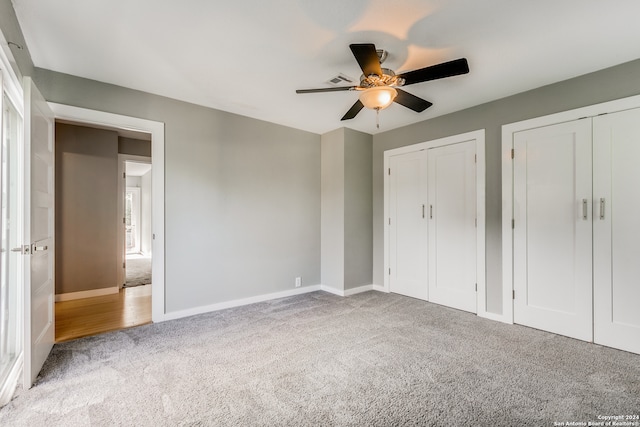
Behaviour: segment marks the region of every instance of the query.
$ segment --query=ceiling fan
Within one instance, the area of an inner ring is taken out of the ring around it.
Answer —
[[[351,44],[350,49],[363,72],[358,86],[344,86],[328,88],[306,89],[295,90],[298,94],[355,90],[360,92],[359,98],[340,120],[347,120],[352,119],[365,107],[379,111],[387,107],[393,102],[397,103],[417,112],[421,112],[430,107],[432,103],[398,88],[404,86],[469,73],[468,61],[463,58],[403,73],[396,75],[393,70],[380,67],[387,55],[386,51],[376,49],[375,44],[368,44]]]

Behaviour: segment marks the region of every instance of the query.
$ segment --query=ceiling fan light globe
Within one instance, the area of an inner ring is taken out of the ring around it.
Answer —
[[[389,106],[393,102],[397,95],[397,91],[393,88],[388,86],[378,86],[367,89],[360,94],[359,99],[366,108],[373,109],[383,109]]]

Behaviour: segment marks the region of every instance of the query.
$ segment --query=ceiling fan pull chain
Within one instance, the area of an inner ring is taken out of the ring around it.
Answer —
[[[379,114],[380,108],[375,108],[376,112],[376,126],[378,130],[380,126],[379,125]]]

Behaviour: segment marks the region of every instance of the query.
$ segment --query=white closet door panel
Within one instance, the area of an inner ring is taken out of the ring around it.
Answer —
[[[390,198],[389,202],[390,224],[389,230],[390,234],[389,259],[390,271],[390,291],[412,297],[427,300],[427,291],[426,220],[423,215],[426,201],[426,151],[419,151],[391,157],[390,162],[391,173],[390,177]]]
[[[592,285],[591,172],[591,121],[586,119],[516,133],[514,137],[514,215],[515,219],[514,240],[514,322],[588,341],[592,341]]]
[[[476,191],[475,154],[475,140],[436,148],[428,149],[428,179],[429,209],[428,244],[429,301],[474,313],[477,309],[476,286]]]
[[[595,206],[594,229],[594,342],[633,352],[640,353],[640,169],[637,164],[640,159],[640,108],[594,118],[594,202]]]

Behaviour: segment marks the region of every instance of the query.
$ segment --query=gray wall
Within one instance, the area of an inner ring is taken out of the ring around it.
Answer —
[[[118,286],[117,277],[119,253],[116,233],[118,221],[117,201],[118,147],[116,132],[58,123],[56,127],[55,153],[56,157],[56,201],[55,205],[56,225],[56,269],[56,294],[62,294]]]
[[[17,19],[11,0],[0,0],[0,28],[6,41],[15,43],[8,46],[17,64],[11,64],[18,76],[32,76],[34,68],[30,53]],[[17,48],[16,44],[21,46]]]
[[[166,311],[171,312],[258,295],[293,289],[295,277],[302,276],[303,286],[320,284],[320,136],[310,133],[138,91],[41,69],[36,69],[34,80],[48,101],[165,122],[165,265]]]
[[[344,184],[345,174],[344,141],[344,128],[340,128],[321,136],[321,266],[321,278],[322,284],[339,290],[344,290],[344,216],[345,194]]]
[[[372,156],[372,135],[366,134],[345,128],[341,128],[321,136],[321,201],[322,207],[321,216],[322,254],[321,258],[322,284],[343,291],[372,283],[372,263],[371,259],[372,231],[372,217],[371,213],[372,199],[371,174]]]
[[[383,154],[385,150],[480,129],[486,129],[486,252],[487,310],[494,313],[502,314],[501,241],[501,125],[634,95],[640,94],[640,59],[628,63],[533,90],[461,111],[375,135],[373,141],[373,283],[380,285],[384,284],[383,269],[384,264],[383,217]]]
[[[345,128],[344,137],[344,195],[345,199],[344,208],[344,243],[345,289],[372,284],[372,214],[371,210],[372,202],[372,187],[371,183],[372,171],[372,135]]]

